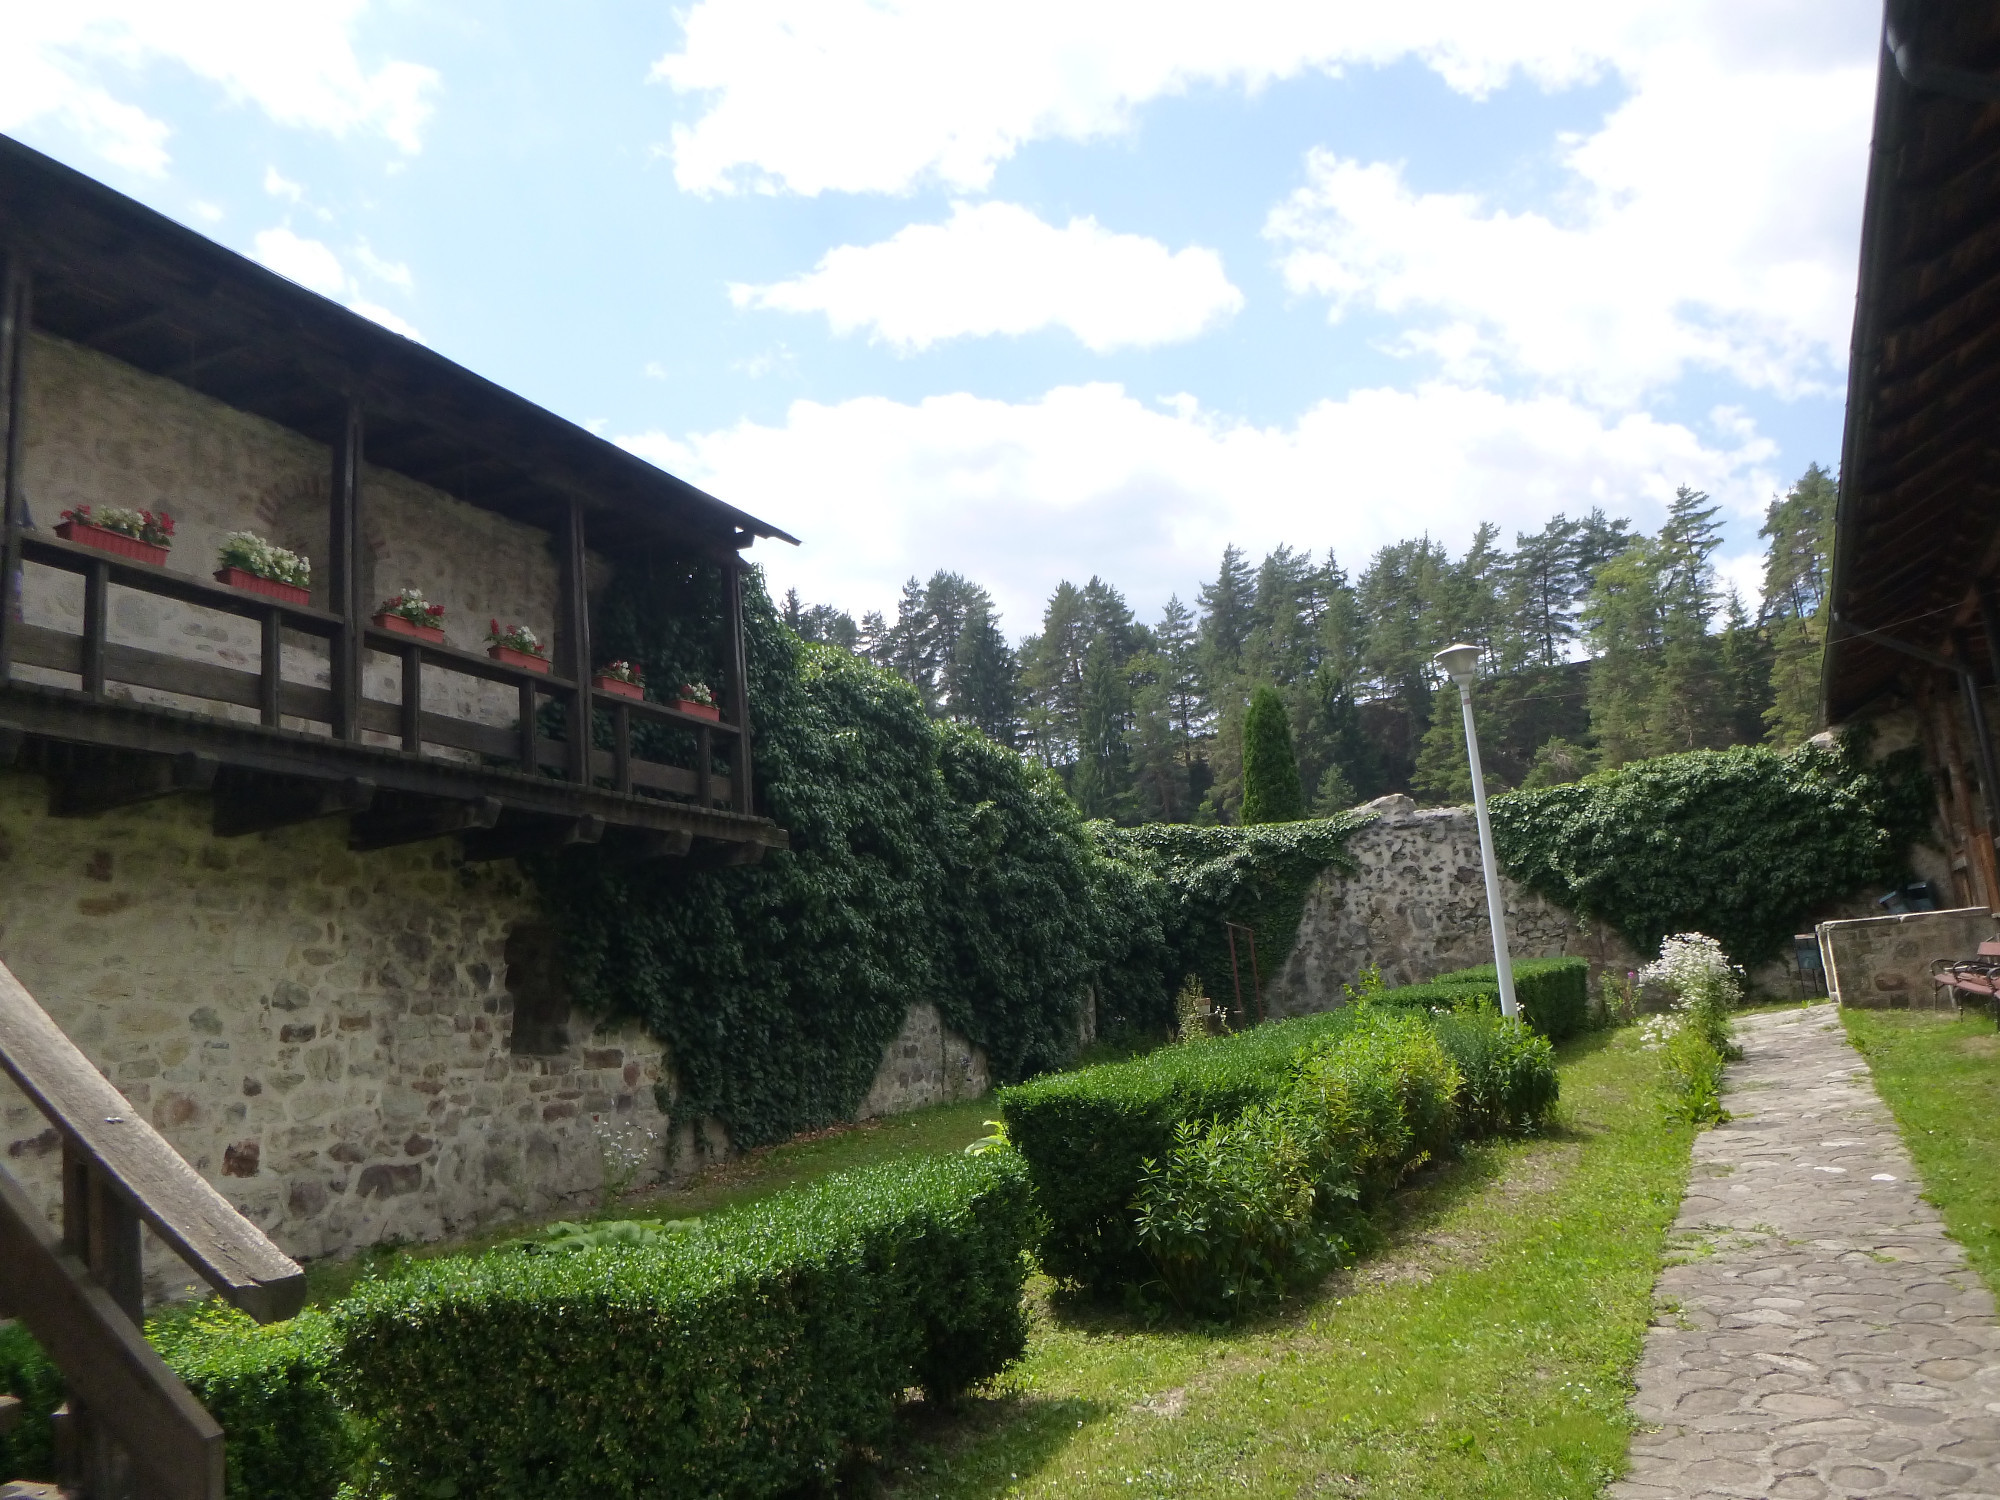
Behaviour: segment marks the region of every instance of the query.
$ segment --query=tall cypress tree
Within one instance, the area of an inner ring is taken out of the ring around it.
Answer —
[[[1304,799],[1284,701],[1275,687],[1267,683],[1257,687],[1243,721],[1243,798],[1241,820],[1245,825],[1299,820],[1305,815]]]

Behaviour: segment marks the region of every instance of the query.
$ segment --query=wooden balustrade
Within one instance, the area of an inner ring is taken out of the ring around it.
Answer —
[[[58,1238],[16,1182],[0,1169],[0,1313],[22,1321],[59,1368],[69,1390],[66,1483],[90,1500],[133,1494],[137,1500],[220,1500],[225,1493],[222,1431],[144,1339],[139,1226],[146,1224],[227,1301],[262,1321],[289,1317],[304,1304],[304,1273],[187,1164],[69,1040],[5,966],[0,963],[0,1065],[61,1135],[63,1154],[63,1232]]]

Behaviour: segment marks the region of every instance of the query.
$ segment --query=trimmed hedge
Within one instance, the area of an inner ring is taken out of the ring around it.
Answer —
[[[1312,1044],[1333,1038],[1354,1024],[1354,1012],[1343,1010],[1267,1024],[1229,1038],[1207,1039],[1163,1048],[1139,1058],[1045,1077],[1001,1090],[999,1100],[1009,1140],[1025,1160],[1043,1225],[1037,1255],[1049,1275],[1101,1289],[1144,1279],[1149,1272],[1131,1210],[1148,1159],[1164,1162],[1174,1148],[1178,1125],[1236,1118],[1252,1105],[1275,1097],[1289,1083],[1298,1056]]]
[[[598,1249],[550,1256],[503,1250],[477,1259],[430,1262],[395,1280],[364,1286],[333,1312],[343,1343],[343,1395],[372,1424],[385,1485],[400,1496],[534,1494],[601,1497],[677,1494],[763,1496],[827,1483],[849,1453],[884,1436],[901,1393],[913,1384],[944,1400],[1017,1359],[1026,1345],[1022,1297],[1032,1209],[1026,1176],[1012,1152],[933,1158],[842,1175],[706,1220],[668,1251]]]
[[[1552,1041],[1562,1041],[1587,1027],[1589,1009],[1589,961],[1576,957],[1516,961],[1513,968],[1517,1001],[1528,1024]],[[1490,992],[1497,998],[1497,973],[1491,964],[1440,975],[1430,983],[1435,986],[1453,986]]]
[[[310,1311],[286,1322],[261,1327],[247,1316],[216,1302],[149,1320],[146,1334],[164,1360],[225,1430],[227,1500],[331,1500],[347,1477],[358,1452],[355,1431],[336,1403],[327,1376],[337,1350],[327,1317]],[[0,1467],[8,1477],[54,1478],[50,1415],[64,1398],[61,1376],[24,1327],[0,1328],[0,1389],[22,1397],[24,1416],[12,1434],[0,1439]]]
[[[1504,1018],[1495,1011],[1483,1008],[1433,1016],[1430,1024],[1462,1076],[1456,1103],[1460,1135],[1470,1138],[1529,1131],[1543,1124],[1559,1099],[1559,1082],[1552,1043],[1515,1018]]]

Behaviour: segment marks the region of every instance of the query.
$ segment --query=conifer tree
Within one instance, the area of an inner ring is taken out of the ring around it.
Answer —
[[[1785,497],[1772,501],[1759,534],[1768,539],[1763,618],[1771,645],[1770,702],[1764,716],[1773,742],[1786,747],[1801,742],[1821,728],[1820,669],[1825,643],[1825,611],[1838,483],[1817,463],[1811,464]]]
[[[1258,685],[1243,719],[1243,795],[1241,821],[1246,824],[1294,821],[1304,817],[1305,807],[1291,733],[1282,696],[1271,684]]]

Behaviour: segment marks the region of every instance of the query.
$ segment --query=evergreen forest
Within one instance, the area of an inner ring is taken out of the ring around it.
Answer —
[[[1473,693],[1490,788],[1550,787],[1644,758],[1685,750],[1765,743],[1788,748],[1815,733],[1836,479],[1816,463],[1766,509],[1763,604],[1753,613],[1716,579],[1719,506],[1683,485],[1654,535],[1604,513],[1558,514],[1505,548],[1497,526],[1482,525],[1460,557],[1426,535],[1382,548],[1356,572],[1336,557],[1280,546],[1257,562],[1232,545],[1190,600],[1171,597],[1155,622],[1138,620],[1117,587],[1100,577],[1056,588],[1034,633],[1010,644],[988,591],[949,571],[906,583],[893,620],[785,597],[782,616],[803,638],[843,646],[912,683],[930,714],[971,726],[1056,771],[1085,816],[1123,823],[1232,823],[1298,815],[1292,796],[1245,798],[1246,723],[1282,705],[1304,810],[1322,816],[1397,790],[1438,805],[1471,799],[1454,689],[1432,664],[1435,652],[1461,639],[1482,648],[1482,673]],[[1250,724],[1251,759],[1270,754],[1271,733]]]

